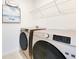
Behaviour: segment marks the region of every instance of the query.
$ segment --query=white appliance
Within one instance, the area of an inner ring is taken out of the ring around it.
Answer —
[[[24,53],[25,57],[24,55],[23,58],[28,59],[32,59],[32,44],[33,36],[33,32],[39,30],[43,30],[45,28],[23,28],[21,29],[20,38],[20,42],[21,52],[23,52],[22,56]]]
[[[26,29],[22,28],[21,30],[20,37],[20,41],[21,53],[22,51],[25,56],[25,58],[30,59],[29,52],[29,43],[30,31]]]
[[[75,55],[76,57],[76,44],[75,31],[73,30],[48,30],[50,29],[46,30],[36,31],[34,32],[33,41],[33,45],[32,46],[33,50],[32,54],[33,52],[33,59],[76,59]]]

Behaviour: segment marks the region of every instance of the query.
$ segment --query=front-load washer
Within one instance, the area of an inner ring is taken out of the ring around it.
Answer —
[[[29,52],[29,43],[30,31],[28,29],[23,28],[21,29],[20,38],[19,42],[20,42],[21,53],[24,55],[25,59],[30,59]]]
[[[76,41],[75,34],[75,30],[42,30],[40,31],[35,31],[33,37],[32,52],[33,50],[32,54],[33,54],[32,58],[33,56],[33,59],[76,59],[75,55],[76,57]]]

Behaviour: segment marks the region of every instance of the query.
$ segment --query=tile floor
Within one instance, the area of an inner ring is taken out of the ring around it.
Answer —
[[[14,52],[8,55],[2,56],[2,59],[27,59],[25,56],[18,52],[16,52],[18,53]]]

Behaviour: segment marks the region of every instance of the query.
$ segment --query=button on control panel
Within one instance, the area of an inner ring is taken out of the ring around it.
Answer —
[[[67,56],[70,56],[70,58],[75,58],[75,55],[68,52],[65,52],[66,57]]]
[[[71,54],[71,57],[75,58],[75,55]]]
[[[64,53],[67,55],[69,55],[69,53],[67,52]]]

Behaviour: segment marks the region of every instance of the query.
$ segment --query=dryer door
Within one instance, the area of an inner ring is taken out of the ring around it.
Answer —
[[[26,50],[28,46],[28,44],[27,35],[23,32],[21,32],[20,37],[20,46],[22,50]]]
[[[55,47],[51,44],[47,42],[43,41],[39,41],[34,45],[33,50],[33,59],[66,59],[64,55]]]

